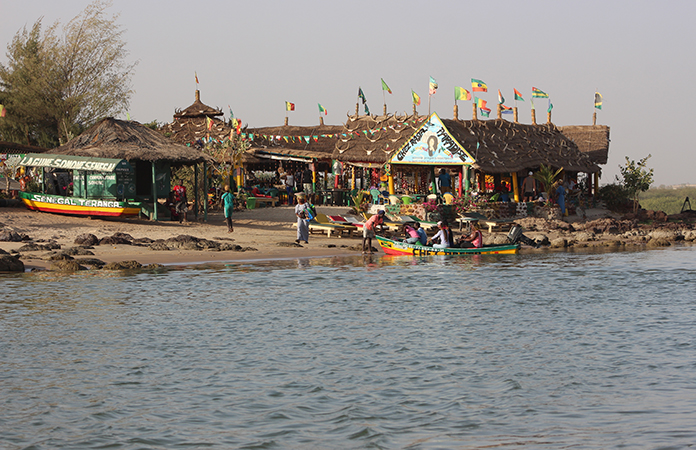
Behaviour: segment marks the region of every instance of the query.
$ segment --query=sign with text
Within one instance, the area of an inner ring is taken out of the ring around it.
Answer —
[[[390,160],[390,164],[433,165],[470,165],[476,162],[473,158],[450,133],[437,115],[433,113],[425,123],[421,125],[406,143],[400,147]]]

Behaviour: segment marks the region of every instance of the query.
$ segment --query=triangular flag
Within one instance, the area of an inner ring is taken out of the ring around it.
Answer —
[[[505,102],[505,100],[500,90],[498,90],[498,100],[501,105]]]
[[[516,101],[524,101],[524,100],[521,93],[515,89],[514,90],[514,96]]]
[[[430,77],[429,84],[429,95],[433,96],[438,88],[438,85],[436,81],[433,77]]]
[[[421,104],[421,100],[419,96],[412,90],[412,99],[414,104],[419,105]]]
[[[329,114],[328,113],[326,109],[320,104],[318,104],[318,106],[320,114],[323,113],[325,115]]]
[[[381,79],[382,86],[382,90],[384,91],[388,91],[391,95],[392,93],[392,91],[391,90],[383,79]]]

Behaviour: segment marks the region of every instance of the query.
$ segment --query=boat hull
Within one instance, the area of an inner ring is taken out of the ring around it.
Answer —
[[[477,255],[500,254],[514,254],[518,253],[520,246],[516,244],[490,246],[479,248],[436,248],[425,246],[408,244],[404,242],[394,241],[377,235],[376,238],[386,255],[403,256],[421,256],[444,255]]]
[[[21,192],[20,197],[24,204],[30,209],[45,212],[71,215],[98,216],[117,217],[139,215],[141,208],[140,203],[131,203],[113,200],[97,199],[87,199],[75,197],[65,197],[54,195]]]

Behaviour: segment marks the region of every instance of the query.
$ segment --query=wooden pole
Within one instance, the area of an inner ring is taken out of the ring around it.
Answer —
[[[207,199],[208,185],[207,166],[207,162],[205,160],[203,163],[203,186],[205,197],[204,196],[205,199],[203,208],[204,214],[204,221],[207,221],[208,211],[208,203]]]
[[[470,168],[469,166],[465,166],[464,175],[464,191],[468,196],[470,189]]]
[[[323,117],[320,116],[320,126],[323,126],[324,125],[324,121]]]
[[[355,189],[356,187],[356,173],[355,166],[351,166],[351,172],[352,170],[351,177],[351,189]]]
[[[518,118],[518,108],[515,106],[513,109],[514,117],[514,121],[515,123],[519,123]]]
[[[355,115],[358,116],[359,114],[359,102],[356,102],[356,104]]]
[[[285,127],[286,125],[287,127],[289,123],[288,119],[288,117],[286,114],[284,122]]]
[[[520,195],[518,181],[518,176],[517,172],[513,172],[512,174],[512,178],[514,197],[514,201],[517,203],[520,199]]]
[[[503,105],[499,104],[497,106],[497,117],[498,119],[502,119],[502,106]]]
[[[596,197],[599,193],[599,172],[595,172],[594,175],[594,194]]]
[[[199,195],[198,172],[198,164],[194,164],[194,216],[196,220],[198,219],[199,203]]]
[[[472,120],[474,120],[474,121],[478,120],[477,113],[477,107],[476,102],[473,102],[472,105]]]
[[[547,114],[547,123],[550,124],[552,123],[551,119],[551,115],[552,115],[551,111],[548,111]]]
[[[532,109],[531,112],[532,124],[536,125],[537,124],[536,119],[535,109]]]
[[[597,114],[596,109],[593,113],[593,125],[596,125],[597,118]]]
[[[158,202],[156,182],[156,174],[155,161],[151,162],[152,166],[152,185],[153,207],[153,220],[158,222],[158,208],[157,210]]]
[[[458,117],[458,106],[455,101],[453,112],[453,116],[454,120],[459,120]]]
[[[389,194],[391,195],[395,195],[394,179],[393,175],[390,174],[388,177],[388,186]]]

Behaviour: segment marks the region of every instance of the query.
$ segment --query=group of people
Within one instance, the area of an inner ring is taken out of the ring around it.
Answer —
[[[418,222],[404,225],[405,242],[411,244],[419,243],[425,246],[431,246],[434,248],[481,248],[483,245],[483,237],[481,232],[475,223],[471,223],[471,231],[468,235],[463,235],[455,241],[453,232],[446,221],[440,221],[437,223],[439,230],[430,240],[425,232]]]
[[[288,205],[292,205],[295,204],[294,199],[294,194],[302,192],[307,196],[313,194],[313,182],[314,182],[312,170],[308,166],[305,170],[294,174],[291,172],[284,172],[280,173],[280,179],[286,189],[288,200]],[[302,188],[300,191],[300,185]]]

